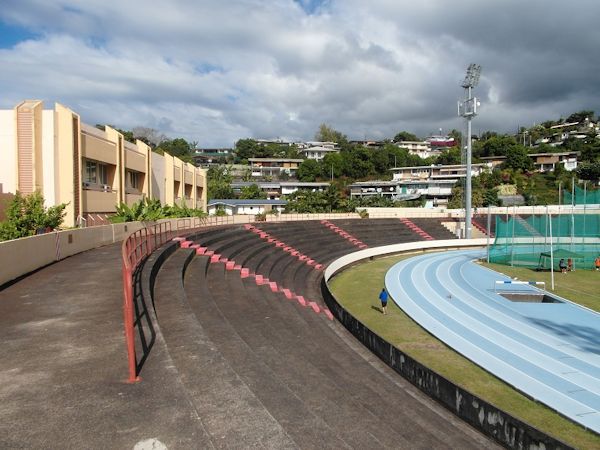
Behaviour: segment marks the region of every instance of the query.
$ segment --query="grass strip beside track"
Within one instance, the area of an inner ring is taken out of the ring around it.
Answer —
[[[510,414],[575,447],[585,449],[600,449],[600,437],[563,417],[543,405],[528,398],[497,378],[457,353],[423,329],[392,302],[388,302],[388,314],[384,316],[380,310],[379,293],[384,284],[384,276],[392,265],[413,255],[385,257],[353,266],[335,276],[330,282],[333,294],[346,310],[377,334],[426,366],[460,386]],[[558,294],[566,298],[574,299],[573,295]],[[593,273],[600,278],[600,273]],[[567,277],[576,273],[563,275]],[[523,280],[528,278],[521,274]]]
[[[519,267],[513,267],[505,265],[488,263],[480,263],[484,266],[511,277],[524,281],[542,281],[546,283],[546,290],[559,296],[579,304],[596,311],[600,313],[600,272],[593,270],[578,270],[564,274],[559,272],[554,274],[555,282],[555,290],[551,291],[551,275],[549,271],[539,272],[529,268]]]

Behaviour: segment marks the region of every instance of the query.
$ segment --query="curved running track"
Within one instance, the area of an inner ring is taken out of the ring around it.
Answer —
[[[405,260],[392,267],[386,275],[385,284],[393,300],[409,315],[430,332],[460,353],[521,391],[590,429],[600,432],[600,315],[567,301],[560,303],[521,303],[508,300],[494,292],[495,280],[510,280],[510,278],[476,264],[473,260],[485,256],[481,250],[470,250],[427,254]],[[519,286],[519,290],[535,290],[529,286]]]

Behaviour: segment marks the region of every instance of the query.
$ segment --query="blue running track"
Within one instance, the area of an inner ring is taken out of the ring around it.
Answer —
[[[526,303],[509,301],[494,291],[495,281],[511,279],[477,264],[473,260],[485,256],[481,250],[468,250],[426,254],[405,260],[393,266],[386,274],[385,284],[394,302],[423,327],[451,347],[517,389],[586,427],[600,433],[600,315],[567,301],[556,303]],[[517,290],[539,292],[533,286],[519,285]]]

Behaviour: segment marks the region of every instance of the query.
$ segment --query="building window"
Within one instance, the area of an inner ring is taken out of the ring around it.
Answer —
[[[84,182],[88,184],[97,185],[106,185],[108,180],[107,171],[107,165],[95,161],[91,161],[87,160],[85,164]]]
[[[102,164],[98,163],[97,165],[98,177],[100,184],[105,185],[108,183],[107,168],[106,164]]]
[[[97,164],[94,162],[90,161],[86,161],[85,169],[84,182],[88,183],[97,184]]]
[[[140,182],[139,179],[139,174],[140,173],[128,170],[126,172],[126,187],[130,189],[140,190],[139,189]]]

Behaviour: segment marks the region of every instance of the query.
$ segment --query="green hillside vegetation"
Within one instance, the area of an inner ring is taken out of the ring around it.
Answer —
[[[482,162],[481,157],[496,156],[506,156],[505,162],[492,173],[473,179],[473,206],[501,205],[497,189],[503,185],[515,185],[515,194],[522,195],[528,205],[558,204],[558,186],[569,188],[573,176],[578,184],[588,181],[588,189],[593,189],[600,179],[600,141],[594,128],[587,125],[598,120],[593,111],[583,110],[560,119],[547,121],[529,128],[521,127],[517,135],[500,134],[494,131],[486,131],[473,141],[473,163]],[[355,204],[348,202],[346,186],[356,181],[388,180],[392,178],[391,167],[426,166],[434,164],[461,164],[461,133],[454,129],[448,134],[455,138],[456,146],[449,148],[436,157],[423,159],[396,145],[401,141],[417,141],[423,139],[408,131],[399,131],[392,140],[384,140],[379,147],[369,147],[354,143],[350,143],[346,135],[327,124],[321,124],[314,137],[316,141],[335,142],[340,152],[326,155],[322,161],[304,159],[299,168],[298,177],[300,181],[329,181],[333,178],[337,187],[337,197],[329,193],[325,195],[331,202],[323,206],[322,194],[317,195],[303,194],[287,199],[297,203],[289,209],[295,211],[305,211],[308,203],[316,206],[313,212],[324,210],[333,211],[346,211]],[[218,160],[223,163],[247,163],[249,158],[263,157],[303,159],[296,145],[281,144],[275,142],[265,143],[252,139],[239,139],[235,147],[235,154]],[[170,139],[151,128],[136,127],[132,131],[120,130],[128,140],[141,139],[159,153],[168,153],[190,162],[198,142],[189,142],[181,138]],[[578,170],[567,173],[561,166],[553,173],[535,173],[528,153],[559,152],[574,151],[580,152]],[[233,178],[227,172],[225,166],[209,170],[209,198],[230,198],[234,195],[229,185]],[[357,201],[362,206],[406,206],[421,205],[420,201],[397,204],[385,199]],[[577,132],[579,137],[570,137],[560,145],[552,146],[544,142],[534,145],[539,140],[556,138],[557,132]],[[457,208],[463,206],[463,195],[461,183],[456,184],[449,206]],[[253,187],[243,194],[247,198],[259,195]],[[552,127],[557,125],[562,127],[558,129]]]

